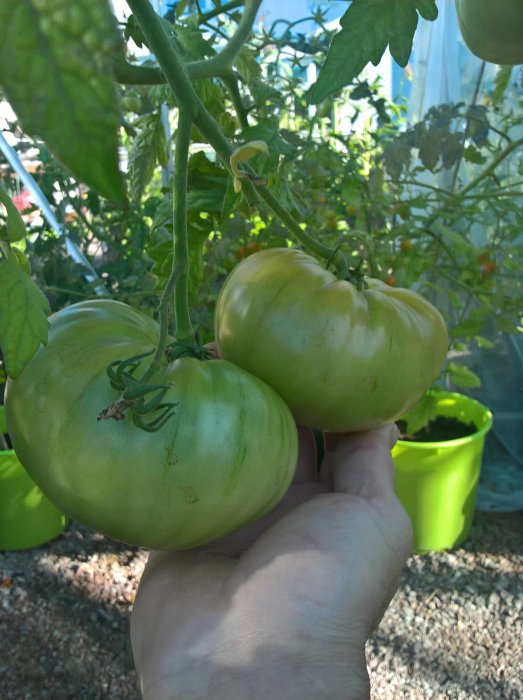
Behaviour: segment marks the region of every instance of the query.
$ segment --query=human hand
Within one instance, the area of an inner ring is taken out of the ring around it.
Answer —
[[[300,428],[300,458],[295,478],[285,497],[271,513],[240,532],[194,551],[152,553],[143,575],[131,619],[131,636],[133,652],[144,700],[253,700],[270,697],[276,700],[358,700],[369,697],[369,683],[365,660],[365,643],[393,597],[411,547],[411,525],[394,492],[394,467],[389,453],[398,433],[392,424],[368,432],[325,436],[326,454],[318,474],[313,432]]]

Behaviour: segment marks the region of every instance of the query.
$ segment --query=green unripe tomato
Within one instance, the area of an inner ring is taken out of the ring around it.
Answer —
[[[439,374],[446,355],[448,338],[445,322],[438,311],[421,296],[409,290],[389,286],[379,280],[367,279],[368,289],[360,291],[348,281],[340,280],[320,262],[298,249],[267,249],[248,257],[236,266],[225,282],[218,298],[215,319],[215,335],[221,356],[262,379],[275,389],[291,408],[298,423],[319,429],[337,432],[368,429],[398,418],[414,405]]]
[[[456,8],[460,30],[464,41],[471,52],[483,60],[502,65],[513,65],[523,63],[523,2],[519,0],[456,0]]]
[[[96,420],[100,411],[119,398],[119,392],[111,387],[105,369],[111,362],[152,350],[158,341],[158,324],[130,306],[111,300],[95,300],[72,305],[51,316],[48,345],[42,346],[18,377],[7,382],[6,413],[10,435],[21,463],[42,490],[63,512],[110,537],[152,549],[182,549],[202,545],[242,527],[275,506],[288,488],[297,463],[297,430],[289,409],[269,386],[225,360],[201,361],[188,356],[163,365],[150,382],[171,385],[163,401],[176,403],[176,413],[155,433],[146,432],[135,426],[128,413],[123,420]]]
[[[142,108],[142,103],[141,98],[137,95],[130,94],[125,96],[121,98],[120,102],[120,106],[123,112],[131,112],[139,114]]]

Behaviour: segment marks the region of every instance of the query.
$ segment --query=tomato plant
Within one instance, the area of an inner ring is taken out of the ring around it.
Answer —
[[[514,194],[519,179],[503,176],[510,157],[523,143],[504,123],[492,129],[484,105],[434,107],[418,125],[404,125],[400,109],[381,98],[378,86],[357,78],[364,64],[378,59],[386,47],[402,66],[407,62],[418,14],[431,21],[437,18],[436,0],[382,1],[387,13],[365,0],[352,0],[334,42],[321,9],[314,16],[316,31],[309,36],[296,32],[293,22],[258,24],[260,0],[218,3],[208,12],[195,0],[178,2],[161,18],[148,0],[128,0],[130,14],[117,22],[107,0],[44,1],[0,4],[0,85],[18,117],[11,132],[19,147],[37,145],[42,168],[35,178],[63,221],[69,241],[76,241],[99,277],[89,281],[65,253],[63,237],[33,220],[25,234],[5,198],[0,209],[0,340],[10,383],[8,396],[26,459],[44,473],[37,439],[31,445],[21,421],[22,409],[35,418],[39,437],[55,427],[53,405],[62,416],[64,402],[72,418],[82,395],[70,364],[67,390],[53,359],[53,382],[63,389],[53,393],[44,416],[33,412],[39,393],[28,389],[48,350],[39,349],[33,365],[30,357],[47,339],[48,300],[53,311],[78,299],[104,294],[155,314],[159,322],[145,347],[156,347],[154,358],[144,359],[127,378],[125,419],[115,422],[76,417],[88,435],[102,434],[113,454],[123,431],[130,445],[153,440],[141,428],[156,425],[158,445],[165,445],[174,425],[184,425],[183,402],[192,416],[195,397],[177,396],[177,388],[201,369],[213,387],[218,365],[188,357],[166,364],[167,337],[197,349],[196,326],[209,341],[217,294],[226,275],[241,259],[238,281],[268,250],[294,244],[313,254],[316,261],[304,265],[305,302],[266,311],[289,331],[277,354],[270,346],[272,331],[260,346],[291,383],[295,365],[322,390],[338,382],[334,367],[348,371],[338,377],[353,393],[331,393],[332,413],[351,414],[343,425],[362,425],[395,414],[434,377],[443,346],[437,314],[430,324],[420,310],[431,308],[395,283],[444,300],[454,337],[473,338],[493,315],[513,329],[518,307],[520,208]],[[370,290],[357,290],[320,266],[341,270],[348,256],[364,257],[368,276],[383,279],[394,269],[394,288],[370,280]],[[255,296],[269,304],[277,283],[269,269],[254,292],[250,282],[242,302],[229,279],[222,297],[240,305]],[[471,232],[484,223],[490,227],[483,241],[499,268],[482,280]],[[116,339],[106,362],[121,360],[124,367],[140,349],[127,342],[128,327]],[[341,361],[312,310],[319,309],[351,352]],[[376,318],[359,317],[351,336],[339,335],[354,311],[376,302]],[[233,314],[236,338],[260,337],[258,325]],[[116,394],[101,362],[92,385],[106,389],[101,406]],[[452,190],[427,184],[426,177],[450,169]],[[162,425],[160,403],[180,401],[180,408]],[[373,112],[361,134],[356,127],[363,99]],[[48,357],[59,357],[54,316]],[[312,298],[306,286],[322,276],[326,285]],[[387,305],[406,311],[392,329]],[[321,69],[314,86],[303,82],[313,64]],[[306,420],[335,426],[330,416],[321,422],[309,405]],[[91,365],[88,357],[74,369],[80,379]],[[48,483],[61,499],[59,473],[48,468],[57,484]],[[132,42],[148,53],[150,60],[136,59]],[[359,382],[348,383],[350,368],[358,368]],[[332,311],[317,305],[332,293]],[[474,175],[463,183],[461,160]],[[392,346],[375,341],[391,330]],[[287,280],[295,268],[281,269],[281,280]],[[502,244],[512,248],[505,256],[495,248]],[[191,444],[201,440],[196,422]],[[249,489],[259,488],[253,471]],[[218,392],[229,397],[226,381]],[[324,409],[321,393],[313,400]],[[119,520],[130,519],[122,507]]]
[[[365,429],[399,417],[417,401],[439,374],[447,351],[447,331],[443,318],[429,302],[412,291],[389,287],[378,280],[368,279],[368,289],[358,290],[352,283],[340,279],[309,255],[295,249],[271,249],[251,256],[236,267],[225,282],[218,299],[215,321],[215,333],[221,355],[265,381],[277,391],[289,405],[299,423],[323,430],[341,431]]]
[[[52,315],[48,346],[41,347],[22,373],[7,384],[6,413],[13,445],[27,471],[53,502],[74,518],[107,535],[133,544],[156,549],[178,549],[197,546],[230,532],[255,519],[277,503],[290,483],[297,461],[297,437],[295,424],[286,405],[268,386],[227,361],[182,357],[171,362],[164,361],[151,379],[155,386],[169,386],[162,401],[174,404],[174,414],[158,432],[141,431],[130,420],[95,420],[103,407],[118,399],[118,391],[108,383],[105,368],[118,358],[152,352],[158,339],[158,323],[124,304],[109,300],[97,300],[73,305]]]

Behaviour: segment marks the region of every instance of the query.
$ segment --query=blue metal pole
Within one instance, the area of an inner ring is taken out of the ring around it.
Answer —
[[[0,149],[9,163],[31,195],[34,201],[40,209],[45,219],[57,234],[64,239],[65,246],[68,253],[74,261],[85,268],[84,276],[88,282],[99,282],[95,286],[96,293],[100,295],[107,295],[107,289],[87,258],[78,246],[68,237],[66,229],[57,219],[49,203],[33,177],[25,169],[16,152],[7,141],[0,130]]]

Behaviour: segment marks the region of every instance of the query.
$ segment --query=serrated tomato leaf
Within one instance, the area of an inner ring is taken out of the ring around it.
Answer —
[[[12,255],[0,263],[0,284],[2,291],[0,298],[0,343],[8,376],[15,378],[19,375],[41,344],[47,344],[48,326],[47,316],[50,311],[47,299],[34,283],[31,278],[20,264],[15,256]]]
[[[341,31],[334,36],[326,60],[310,93],[310,99],[313,104],[317,104],[333,93],[349,84],[365,67],[368,63],[378,64],[385,50],[389,46],[391,54],[398,64],[405,67],[411,53],[413,36],[418,22],[418,12],[426,19],[433,20],[438,16],[435,0],[354,0],[340,21]]]
[[[140,117],[135,123],[141,126],[132,144],[129,155],[129,169],[132,195],[136,200],[140,199],[152,178],[158,163],[165,167],[167,154],[165,133],[161,118],[161,114],[159,110],[157,112]]]
[[[395,2],[395,11],[391,13],[391,22],[389,44],[390,53],[396,62],[402,67],[406,66],[411,53],[413,37],[418,24],[418,15],[413,4],[406,2]]]
[[[21,0],[0,3],[0,83],[24,130],[30,135],[42,138],[50,149],[74,176],[117,204],[124,204],[126,200],[124,180],[118,166],[118,131],[120,119],[115,85],[111,70],[112,60],[121,50],[121,40],[108,0]]]

